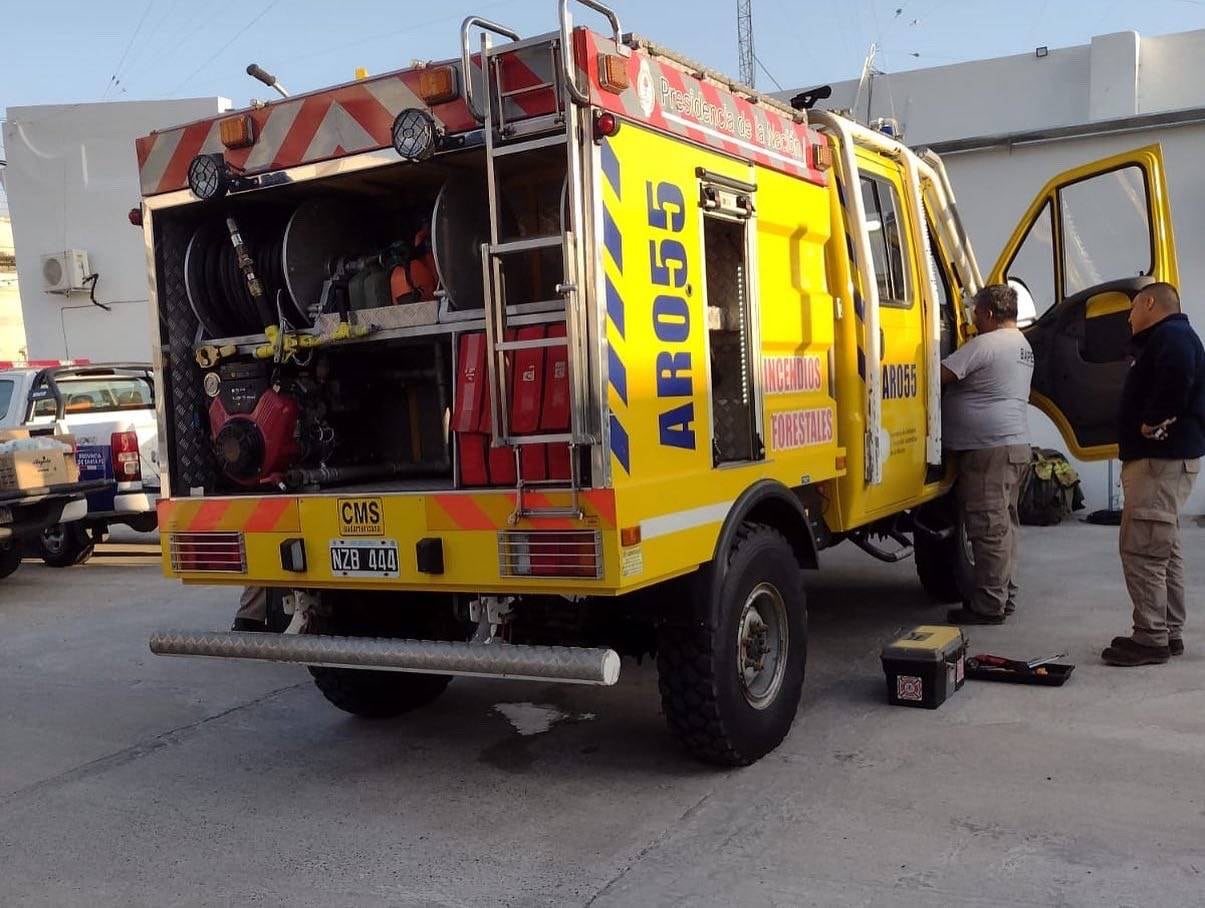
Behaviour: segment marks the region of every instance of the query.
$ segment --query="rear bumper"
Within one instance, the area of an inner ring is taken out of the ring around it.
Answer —
[[[610,686],[617,682],[620,670],[620,658],[614,650],[598,648],[518,645],[499,642],[477,643],[311,635],[280,635],[263,633],[166,631],[151,636],[150,651],[160,655],[186,655],[231,658],[347,668],[570,683]]]
[[[152,491],[142,491],[138,492],[120,493],[115,496],[114,505],[114,514],[143,514],[155,512],[158,500],[158,494]]]

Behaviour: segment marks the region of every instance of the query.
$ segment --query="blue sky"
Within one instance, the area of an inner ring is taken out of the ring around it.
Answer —
[[[508,24],[523,35],[555,29],[556,0],[444,0],[440,3],[373,0],[5,0],[0,6],[0,108],[33,104],[223,95],[241,105],[272,93],[245,75],[245,64],[258,61],[295,93],[351,79],[357,66],[376,73],[404,67],[414,58],[437,59],[457,54],[459,21],[473,13]],[[886,72],[1031,51],[1040,44],[1055,47],[1086,43],[1093,35],[1129,29],[1153,35],[1205,27],[1205,0],[837,0],[753,0],[755,47],[760,64],[757,86],[795,88],[857,76],[870,43],[881,45],[875,65]],[[737,73],[735,0],[614,0],[624,26],[725,72]],[[583,8],[580,21],[594,21]]]
[[[404,66],[413,58],[439,58],[456,53],[458,21],[473,12],[510,24],[525,35],[553,29],[555,0],[447,0],[439,4],[371,0],[81,0],[6,0],[0,15],[0,107],[28,104],[222,94],[241,104],[265,90],[242,73],[247,62],[259,61],[295,92],[349,79],[358,65],[377,73]],[[870,42],[880,42],[879,68],[889,71],[1030,51],[1040,43],[1053,47],[1086,42],[1093,34],[1129,29],[1155,34],[1205,27],[1205,0],[1010,0],[845,0],[841,2],[753,0],[756,53],[768,72],[787,88],[856,76]],[[736,73],[735,0],[615,0],[626,29],[640,32],[724,71]],[[759,87],[774,87],[764,71],[758,74]]]

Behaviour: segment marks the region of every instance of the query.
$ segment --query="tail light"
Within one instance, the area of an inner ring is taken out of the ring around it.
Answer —
[[[237,532],[204,532],[200,533],[169,533],[169,552],[172,569],[179,573],[246,573],[246,556],[243,535]]]
[[[142,477],[141,459],[137,434],[132,431],[116,432],[111,435],[111,452],[113,472],[116,480],[120,482],[140,481]]]
[[[499,532],[499,557],[501,575],[507,577],[535,577],[598,578],[602,576],[601,537],[599,531],[587,530],[511,531]]]

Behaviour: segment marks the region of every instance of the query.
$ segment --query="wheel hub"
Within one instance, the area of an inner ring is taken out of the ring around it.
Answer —
[[[788,631],[786,607],[782,596],[772,584],[764,582],[752,589],[743,606],[738,629],[738,670],[742,691],[748,703],[756,709],[763,709],[773,702],[781,688],[786,666],[786,655],[788,648]]]

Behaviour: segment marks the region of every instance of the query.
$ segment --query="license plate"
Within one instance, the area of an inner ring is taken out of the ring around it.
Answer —
[[[386,539],[370,541],[336,539],[330,541],[330,560],[332,573],[337,576],[350,577],[395,578],[399,577],[399,563],[398,546],[396,541]]]

